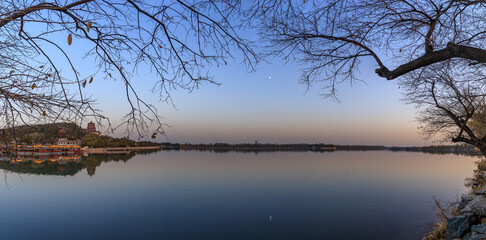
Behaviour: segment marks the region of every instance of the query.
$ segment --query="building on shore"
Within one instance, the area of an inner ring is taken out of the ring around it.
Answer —
[[[12,145],[16,145],[20,144],[21,140],[20,138],[14,138],[16,139],[12,139],[9,144]]]
[[[100,132],[96,130],[96,126],[95,125],[91,120],[88,124],[87,128],[88,132],[93,133],[91,134],[101,135],[101,133]]]
[[[79,146],[81,145],[81,141],[79,139],[73,140],[69,140],[66,138],[59,138],[56,145],[63,146]]]

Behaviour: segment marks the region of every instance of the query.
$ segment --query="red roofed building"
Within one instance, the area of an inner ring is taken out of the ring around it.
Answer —
[[[100,135],[100,132],[96,130],[95,124],[91,121],[88,124],[87,129],[89,132],[95,134]]]
[[[67,134],[67,130],[63,128],[60,128],[58,131],[58,137],[63,137]]]

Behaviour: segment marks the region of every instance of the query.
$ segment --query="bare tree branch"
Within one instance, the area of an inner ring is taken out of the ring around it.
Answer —
[[[0,3],[0,106],[3,128],[11,128],[17,125],[45,122],[68,121],[81,121],[90,118],[107,125],[107,132],[123,127],[126,135],[153,136],[164,133],[164,124],[155,106],[145,101],[132,84],[138,77],[138,69],[149,69],[155,81],[146,83],[153,85],[153,90],[162,100],[171,102],[170,91],[180,89],[191,91],[204,83],[215,83],[207,73],[206,66],[223,64],[237,52],[251,70],[260,58],[253,50],[251,42],[239,36],[232,24],[239,21],[230,9],[235,7],[232,1],[190,1],[174,0],[155,2],[139,0],[122,1],[104,0],[67,0],[33,1],[5,0]],[[87,96],[86,89],[94,79],[117,79],[124,87],[128,110],[121,124],[113,126],[100,110],[93,107],[95,100]],[[71,46],[66,46],[66,38],[69,45],[80,42],[76,50],[84,54],[83,64],[93,62],[92,72],[82,71],[79,58],[75,58]]]

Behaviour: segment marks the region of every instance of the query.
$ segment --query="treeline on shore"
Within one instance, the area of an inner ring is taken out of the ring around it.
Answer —
[[[159,143],[148,141],[136,141],[126,138],[117,138],[106,136],[102,136],[95,134],[88,134],[81,138],[82,146],[87,146],[93,148],[99,148],[122,147],[138,147],[157,146]]]
[[[82,146],[88,146],[92,148],[133,147],[160,146],[162,149],[185,150],[193,150],[223,152],[235,151],[244,152],[285,151],[313,151],[317,152],[336,151],[360,151],[381,150],[398,151],[421,152],[439,154],[446,154],[450,153],[470,155],[480,154],[472,145],[446,145],[424,146],[402,147],[388,147],[380,145],[341,145],[318,143],[311,144],[303,143],[292,144],[254,143],[241,143],[237,144],[223,143],[197,144],[183,143],[174,143],[168,142],[160,143],[149,141],[135,141],[128,138],[117,138],[91,133],[86,129],[73,123],[52,123],[50,124],[45,124],[26,126],[20,126],[15,129],[15,135],[12,135],[12,131],[6,129],[0,130],[0,141],[5,143],[16,139],[17,144],[55,144],[59,138],[65,138],[71,140],[79,139]]]
[[[418,152],[422,152],[438,154],[447,154],[452,153],[462,155],[476,155],[481,154],[475,147],[471,145],[462,144],[460,145],[436,145],[416,147],[387,147],[387,150],[392,151],[399,151]]]
[[[237,144],[223,143],[197,144],[193,144],[185,143],[186,144],[164,142],[159,145],[164,149],[191,150],[199,150],[203,151],[207,150],[223,152],[230,151],[240,151],[244,152],[246,151],[250,152],[257,151],[315,151],[317,152],[322,151],[349,150],[383,150],[386,148],[383,146],[352,145],[339,145],[319,143],[317,144],[307,144],[303,143],[295,144],[274,144],[268,143],[262,144],[254,143],[256,144],[246,143]]]
[[[176,143],[165,142],[160,144],[162,149],[173,150],[195,150],[221,152],[229,152],[233,151],[238,152],[261,152],[284,151],[313,151],[317,152],[338,151],[396,151],[419,152],[423,152],[435,154],[448,154],[450,153],[468,155],[474,155],[479,153],[473,146],[467,145],[445,145],[423,146],[401,147],[388,147],[380,145],[343,145],[325,144],[321,143],[317,144],[306,144],[302,143],[298,144],[271,144],[267,143],[263,144],[241,143],[242,144],[219,143],[202,144]]]
[[[133,147],[158,146],[158,142],[146,141],[135,141],[126,137],[122,138],[118,138],[102,135],[98,133],[93,133],[74,123],[52,123],[48,124],[42,124],[26,126],[17,126],[13,132],[13,129],[0,129],[0,144],[34,145],[56,144],[61,137],[70,140],[77,140],[81,141],[80,145],[95,148],[124,147]]]
[[[164,142],[159,145],[164,149],[189,150],[214,151],[218,152],[239,151],[243,152],[264,151],[331,151],[335,150],[335,146],[331,144],[256,144],[244,143],[238,144],[222,143],[200,144],[192,144],[184,143],[186,144]]]

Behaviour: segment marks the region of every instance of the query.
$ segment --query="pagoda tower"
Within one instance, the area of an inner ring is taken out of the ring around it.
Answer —
[[[88,124],[87,130],[91,133],[95,133],[97,132],[96,129],[95,125],[91,120]]]

